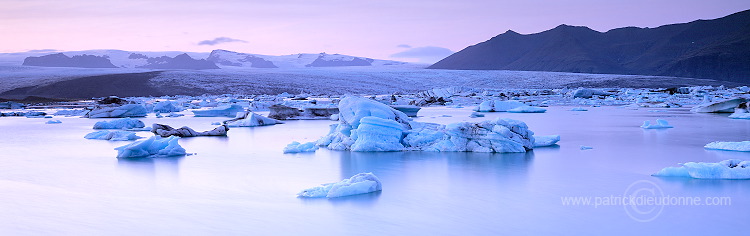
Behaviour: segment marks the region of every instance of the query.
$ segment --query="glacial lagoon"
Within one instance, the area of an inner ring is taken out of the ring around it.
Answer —
[[[282,149],[292,141],[307,142],[314,141],[326,134],[334,120],[300,120],[272,126],[231,128],[227,137],[205,137],[183,138],[178,141],[191,155],[180,157],[117,159],[115,148],[131,142],[83,139],[99,119],[55,116],[61,124],[45,124],[46,118],[0,117],[0,228],[3,235],[47,234],[88,235],[136,235],[157,232],[180,235],[473,235],[531,234],[536,235],[632,235],[641,232],[676,235],[743,235],[750,216],[750,180],[707,180],[652,177],[660,169],[686,162],[716,162],[728,159],[750,159],[750,153],[708,150],[702,146],[714,141],[742,141],[750,139],[750,121],[729,119],[726,114],[696,114],[685,108],[658,109],[614,107],[586,107],[587,111],[569,111],[574,107],[552,106],[543,114],[485,113],[487,117],[469,118],[471,108],[428,107],[421,110],[417,121],[443,124],[505,117],[523,121],[538,135],[562,135],[558,146],[539,148],[527,153],[502,154],[492,153],[390,152],[373,153],[332,151],[323,148],[314,153],[283,154]],[[383,191],[349,197],[309,199],[295,197],[300,190],[344,179],[363,172],[372,172],[382,181]],[[664,206],[576,205],[562,201],[574,197],[599,199],[633,193],[677,198],[730,199],[722,205],[668,205]],[[162,123],[176,127],[189,126],[197,130],[209,130],[225,118],[188,116],[157,119],[152,114],[140,120],[147,124]],[[666,119],[675,128],[652,130],[639,128],[644,120]],[[147,138],[150,132],[136,132]],[[583,145],[594,149],[581,150]]]

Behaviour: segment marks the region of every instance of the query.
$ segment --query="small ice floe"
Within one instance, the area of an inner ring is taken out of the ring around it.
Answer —
[[[246,111],[244,112],[238,112],[235,118],[231,120],[224,121],[225,124],[230,127],[250,127],[272,125],[283,123],[274,119],[268,118],[257,114],[253,112]]]
[[[59,120],[49,120],[44,123],[48,124],[58,124],[63,123]]]
[[[536,148],[537,147],[543,147],[555,145],[559,140],[560,142],[560,135],[552,135],[540,136],[534,135],[534,142],[533,146]]]
[[[298,193],[298,197],[317,198],[325,197],[330,198],[349,196],[374,192],[382,190],[382,185],[378,178],[373,173],[360,173],[342,181],[334,183],[323,184],[321,186],[305,189]]]
[[[665,120],[661,119],[656,119],[656,123],[654,124],[650,123],[652,122],[648,120],[644,121],[643,125],[640,126],[641,128],[646,129],[658,129],[673,128],[673,126],[668,124],[669,123]]]
[[[750,119],[750,114],[747,109],[746,106],[747,106],[745,102],[745,107],[739,108],[735,108],[734,113],[728,116],[729,118],[736,119]]]
[[[716,141],[705,145],[704,148],[709,149],[720,150],[733,151],[750,152],[750,141],[732,142],[726,142]]]
[[[580,107],[577,107],[570,109],[570,111],[588,111],[587,109]]]
[[[292,153],[311,152],[315,152],[319,147],[313,142],[301,143],[294,141],[286,146],[283,150],[284,153]]]
[[[589,146],[581,145],[580,148],[580,150],[586,150],[593,149],[593,147]]]
[[[516,101],[509,101],[493,100],[489,100],[481,103],[480,104],[475,110],[475,111],[482,112],[505,112],[511,109],[523,106],[527,106],[526,105],[520,102]]]
[[[165,116],[165,117],[169,117],[172,118],[184,116],[184,114],[177,113],[173,112],[170,112],[170,113]]]
[[[735,111],[735,108],[739,107],[743,103],[747,100],[743,98],[731,98],[733,99],[728,99],[720,101],[714,102],[707,102],[696,106],[691,109],[691,112],[704,113],[730,113]]]
[[[667,167],[652,175],[654,176],[665,177],[680,177],[700,179],[750,179],[750,161],[744,161],[736,159],[730,159],[715,163],[691,162],[685,163],[680,167]]]
[[[162,101],[155,103],[153,106],[153,110],[154,112],[165,113],[179,112],[183,110],[184,110],[177,102],[169,101]]]
[[[145,124],[140,120],[129,118],[119,118],[121,119],[117,119],[109,121],[100,121],[94,124],[93,129],[126,129],[141,128],[145,127]]]
[[[186,150],[179,145],[178,142],[179,137],[173,136],[165,138],[157,136],[153,136],[145,140],[134,142],[130,144],[115,148],[118,151],[117,158],[155,157],[182,156],[187,155]]]
[[[507,112],[514,113],[542,113],[546,112],[546,109],[538,107],[534,107],[525,105],[523,106],[522,106],[507,110]]]
[[[138,104],[125,104],[125,105],[113,107],[99,107],[87,113],[85,117],[90,118],[113,118],[136,117],[145,117],[148,112],[146,108],[142,105]]]
[[[579,88],[573,92],[573,98],[591,98],[594,96],[607,96],[611,95],[610,93],[597,90],[588,88]]]
[[[194,116],[197,117],[235,117],[238,112],[243,112],[246,110],[240,105],[233,104],[229,105],[225,105],[209,109],[203,110],[193,110]]]
[[[112,131],[105,130],[101,131],[96,131],[88,134],[83,138],[90,139],[104,140],[119,141],[127,141],[139,139],[144,137],[137,136],[135,133],[136,132],[118,130]]]
[[[162,137],[176,136],[181,137],[211,136],[226,136],[229,129],[226,125],[219,126],[212,130],[200,132],[196,131],[189,127],[185,126],[181,128],[176,129],[168,125],[154,123],[152,126],[151,132]]]

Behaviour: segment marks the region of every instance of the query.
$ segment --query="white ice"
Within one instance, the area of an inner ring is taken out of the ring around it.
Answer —
[[[667,177],[681,177],[701,179],[750,179],[750,161],[744,161],[736,159],[730,159],[715,163],[691,162],[685,163],[680,167],[667,167],[654,174],[654,176]]]
[[[373,173],[360,173],[342,181],[334,183],[323,184],[321,186],[310,188],[303,190],[297,194],[300,197],[318,198],[323,197],[331,198],[362,194],[379,191],[382,191],[382,185],[378,178]]]
[[[179,137],[173,136],[165,138],[157,136],[153,136],[145,140],[134,142],[130,144],[115,148],[118,151],[117,158],[153,157],[172,156],[179,156],[186,155],[186,150],[179,145],[178,142]]]
[[[524,106],[526,105],[522,103],[517,101],[513,101],[487,100],[489,101],[484,101],[474,110],[481,112],[503,112],[519,107]]]
[[[318,146],[313,142],[301,143],[294,141],[286,146],[283,150],[284,153],[292,153],[311,152],[315,152],[318,148]]]
[[[117,119],[108,121],[100,121],[94,124],[93,129],[125,129],[142,128],[146,125],[140,120],[129,118],[121,118]]]
[[[639,126],[642,128],[647,129],[658,129],[673,128],[673,126],[668,124],[669,123],[665,120],[661,119],[656,119],[656,123],[654,124],[650,123],[652,122],[648,120],[644,121],[643,125]]]
[[[514,113],[542,113],[546,112],[546,109],[538,107],[534,107],[525,105],[524,106],[520,106],[512,109],[507,110],[507,112]]]
[[[183,110],[181,106],[175,102],[171,101],[162,101],[155,103],[153,106],[153,111],[156,112],[164,113],[179,112]]]
[[[716,141],[705,145],[704,148],[709,149],[722,150],[733,151],[750,152],[750,141],[732,142],[726,142]]]
[[[746,102],[746,99],[742,98],[730,98],[732,99],[727,99],[715,102],[706,102],[702,104],[696,106],[691,109],[692,112],[705,113],[729,113],[734,112],[734,109],[738,107],[742,103]]]
[[[542,147],[555,145],[556,143],[560,141],[560,135],[552,135],[540,136],[534,135],[534,147]]]
[[[118,130],[112,131],[105,130],[103,131],[96,131],[88,134],[83,138],[90,139],[106,140],[117,141],[127,141],[136,140],[144,137],[136,136],[135,132]]]

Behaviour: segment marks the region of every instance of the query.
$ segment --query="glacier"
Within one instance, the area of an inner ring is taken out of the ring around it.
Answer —
[[[324,197],[328,198],[332,198],[363,194],[382,190],[382,185],[379,179],[373,173],[361,173],[355,175],[348,179],[345,179],[339,182],[323,184],[321,186],[305,189],[297,194],[299,197],[314,198],[320,198]]]
[[[178,144],[179,137],[173,136],[165,138],[157,136],[153,136],[145,140],[137,141],[114,149],[118,151],[117,158],[155,157],[182,156],[187,154],[185,149]]]
[[[730,159],[715,163],[693,162],[688,162],[679,167],[667,167],[652,175],[654,176],[665,177],[680,177],[700,179],[750,179],[750,161],[744,161],[736,159]]]

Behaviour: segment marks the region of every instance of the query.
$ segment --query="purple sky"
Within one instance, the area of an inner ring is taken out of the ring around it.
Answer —
[[[486,40],[509,29],[525,34],[543,31],[561,24],[584,25],[599,31],[628,26],[653,27],[665,24],[688,22],[699,19],[713,19],[750,8],[750,0],[583,0],[561,1],[523,0],[515,1],[491,0],[324,0],[320,1],[306,0],[247,1],[233,0],[168,0],[156,1],[134,0],[125,1],[105,0],[3,0],[0,6],[0,52],[17,52],[42,49],[73,50],[102,49],[119,49],[137,51],[183,51],[206,52],[218,48],[242,52],[273,55],[327,52],[386,59],[429,62],[442,55]]]

